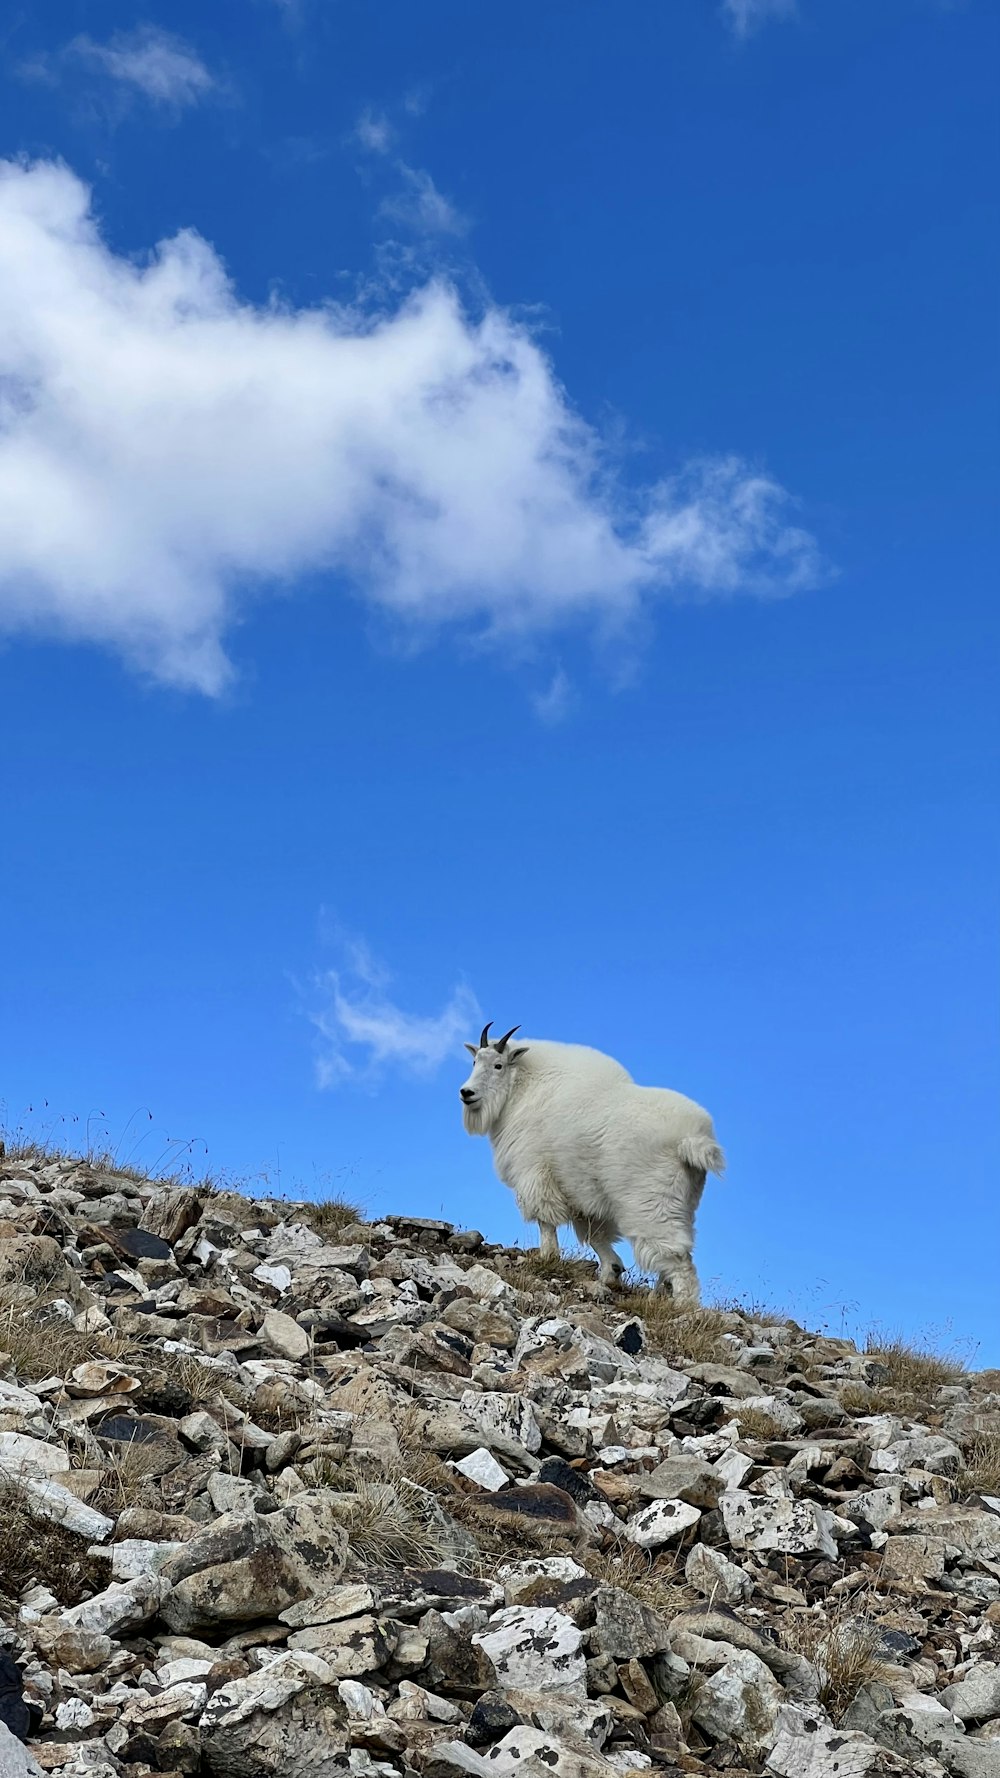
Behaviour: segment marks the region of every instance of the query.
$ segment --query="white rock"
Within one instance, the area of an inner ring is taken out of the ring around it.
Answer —
[[[367,1686],[356,1680],[346,1679],[338,1683],[337,1690],[350,1718],[360,1721],[369,1721],[374,1716],[385,1716],[384,1707]]]
[[[0,1723],[0,1778],[44,1778],[43,1770],[28,1750],[10,1731],[5,1724]]]
[[[158,1681],[163,1688],[168,1689],[188,1681],[205,1679],[210,1674],[215,1663],[210,1659],[188,1656],[175,1658],[156,1667],[155,1674]]]
[[[484,1392],[469,1390],[463,1393],[459,1403],[462,1412],[485,1433],[484,1443],[489,1443],[491,1433],[521,1446],[529,1453],[537,1452],[541,1445],[542,1434],[531,1403],[522,1396],[492,1391]]]
[[[865,1778],[878,1770],[882,1749],[867,1736],[858,1732],[838,1729],[820,1719],[817,1713],[786,1704],[778,1713],[777,1736],[767,1757],[766,1771],[780,1778]]]
[[[717,1456],[712,1467],[728,1488],[738,1488],[748,1469],[753,1469],[753,1456],[747,1456],[746,1451],[737,1451],[734,1446],[730,1451],[722,1451],[722,1456]]]
[[[292,1280],[292,1273],[288,1266],[281,1264],[268,1264],[264,1263],[254,1268],[252,1275],[257,1281],[270,1287],[282,1294],[290,1288]]]
[[[510,1477],[487,1448],[481,1447],[455,1463],[451,1466],[481,1487],[492,1492],[497,1492],[509,1483]]]
[[[310,1349],[310,1335],[292,1317],[272,1308],[267,1310],[260,1330],[263,1340],[277,1355],[299,1363],[307,1356]]]
[[[81,1697],[67,1698],[57,1706],[54,1719],[56,1728],[62,1731],[85,1730],[93,1726],[96,1719],[94,1712],[88,1703]]]
[[[61,1612],[61,1621],[68,1627],[114,1636],[145,1622],[155,1615],[169,1589],[167,1582],[157,1575],[146,1575],[121,1583],[116,1583],[78,1605]]]
[[[586,1659],[582,1648],[583,1634],[567,1615],[554,1609],[514,1606],[503,1609],[494,1615],[487,1630],[472,1637],[493,1663],[501,1687],[532,1692],[573,1692],[582,1698],[586,1696]]]
[[[731,1544],[738,1550],[775,1550],[788,1554],[818,1553],[832,1560],[837,1558],[838,1549],[831,1530],[829,1513],[811,1501],[761,1498],[739,1490],[727,1490],[721,1495],[719,1505]]]
[[[56,1476],[70,1470],[69,1454],[61,1447],[17,1432],[1,1432],[0,1437],[0,1471],[11,1478],[25,1473],[37,1476]]]
[[[740,1567],[732,1562],[719,1551],[705,1544],[697,1543],[690,1550],[684,1567],[687,1581],[708,1599],[734,1605],[749,1598],[753,1587],[751,1577]]]
[[[701,1510],[681,1500],[658,1500],[643,1508],[627,1522],[625,1532],[627,1540],[643,1549],[656,1549],[672,1541],[700,1520]]]
[[[259,1712],[269,1713],[280,1709],[287,1701],[313,1682],[315,1676],[307,1654],[290,1651],[280,1656],[261,1671],[232,1682],[216,1691],[208,1702],[201,1726],[208,1730],[223,1723],[231,1726],[246,1720]]]
[[[558,1733],[524,1725],[513,1729],[491,1748],[487,1756],[487,1768],[501,1778],[511,1778],[525,1768],[532,1773],[551,1772],[554,1778],[599,1778],[608,1771],[607,1761],[597,1754],[581,1752],[564,1744]]]
[[[125,1539],[111,1545],[107,1550],[99,1549],[97,1553],[111,1556],[111,1577],[113,1581],[122,1582],[159,1572],[169,1559],[183,1547],[179,1542],[159,1542],[143,1539]]]
[[[114,1521],[82,1502],[54,1478],[33,1477],[23,1473],[18,1479],[18,1485],[33,1516],[44,1518],[91,1542],[104,1543],[114,1529]]]

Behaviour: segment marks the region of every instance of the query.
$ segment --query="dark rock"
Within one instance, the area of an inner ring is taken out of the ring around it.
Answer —
[[[563,1491],[581,1505],[601,1497],[585,1472],[575,1469],[560,1457],[549,1457],[542,1463],[537,1475],[537,1483],[552,1486]]]
[[[490,1745],[521,1724],[523,1719],[501,1692],[487,1692],[480,1697],[473,1710],[466,1729],[466,1740],[471,1747],[478,1748]]]
[[[20,1670],[12,1659],[5,1653],[0,1652],[0,1722],[19,1740],[26,1741],[33,1726],[31,1712],[23,1697],[23,1679]]]
[[[173,1251],[169,1243],[147,1228],[110,1229],[105,1237],[109,1244],[123,1256],[135,1261],[144,1259],[169,1260],[173,1259]]]
[[[617,1333],[615,1340],[616,1345],[628,1355],[635,1356],[644,1350],[645,1338],[642,1323],[636,1318],[626,1323],[624,1327]]]

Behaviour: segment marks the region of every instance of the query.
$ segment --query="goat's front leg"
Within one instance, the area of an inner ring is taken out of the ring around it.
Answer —
[[[546,1260],[558,1260],[560,1256],[558,1240],[558,1228],[569,1219],[568,1209],[555,1181],[547,1167],[543,1165],[530,1174],[521,1176],[513,1188],[516,1202],[525,1221],[538,1224],[540,1239],[540,1256]]]
[[[558,1239],[558,1228],[556,1224],[547,1222],[539,1221],[540,1247],[540,1258],[547,1261],[558,1261],[560,1257],[560,1251]]]

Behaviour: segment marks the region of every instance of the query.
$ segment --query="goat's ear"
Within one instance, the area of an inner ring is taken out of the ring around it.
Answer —
[[[514,1061],[527,1053],[530,1046],[523,1045],[508,1052],[508,1061]]]
[[[478,1047],[470,1043],[465,1043],[464,1046],[469,1053],[474,1057],[478,1055]]]

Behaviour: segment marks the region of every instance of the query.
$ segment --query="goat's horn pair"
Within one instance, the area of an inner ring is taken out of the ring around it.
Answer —
[[[488,1035],[492,1021],[489,1021],[483,1028],[479,1042],[479,1048],[486,1047],[488,1040]]]
[[[521,1027],[515,1026],[510,1030],[499,1040],[494,1045],[498,1053],[503,1053],[509,1040]]]

